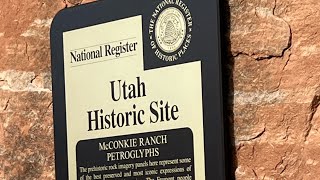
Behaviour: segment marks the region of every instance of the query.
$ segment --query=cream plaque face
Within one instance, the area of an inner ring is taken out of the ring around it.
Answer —
[[[197,61],[178,65],[148,70],[144,70],[143,62],[148,60],[143,58],[142,15],[128,18],[66,32],[63,33],[66,110],[67,140],[69,179],[136,179],[186,178],[191,177],[200,180],[205,180],[205,169],[203,123],[201,61]],[[186,143],[190,149],[181,149]],[[163,35],[162,40],[170,41]],[[98,157],[99,152],[104,155]],[[177,152],[177,157],[173,156]]]

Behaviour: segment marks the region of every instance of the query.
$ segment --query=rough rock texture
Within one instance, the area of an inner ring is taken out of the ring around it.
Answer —
[[[1,45],[0,52],[0,180],[55,180],[54,167],[53,132],[51,87],[50,58],[49,30],[53,17],[60,9],[81,3],[81,1],[71,1],[65,2],[62,0],[27,0],[22,1],[2,0],[0,8],[0,41]],[[89,2],[84,0],[82,3]]]
[[[269,179],[308,180],[320,178],[320,110],[318,110],[320,102],[320,37],[319,32],[320,0],[221,0],[224,19],[221,23],[226,27],[223,31],[226,50],[228,55],[224,59],[224,78],[226,82],[225,90],[228,97],[226,103],[227,114],[226,119],[230,120],[231,151],[229,156],[234,156],[232,164],[233,168],[230,172],[237,179],[245,180],[250,179]],[[94,0],[30,0],[20,1],[2,0],[0,8],[0,85],[0,179],[8,180],[41,179],[49,180],[54,178],[54,164],[53,141],[51,86],[50,63],[49,29],[53,16],[61,9]]]
[[[230,18],[225,14],[225,22],[229,22],[227,37],[229,41],[229,54],[226,72],[229,82],[229,113],[228,117],[231,125],[231,135],[234,140],[234,169],[236,179],[270,179],[305,180],[318,179],[320,175],[320,113],[318,109],[320,102],[320,37],[319,32],[320,0],[229,0],[224,7],[226,11],[230,11]]]

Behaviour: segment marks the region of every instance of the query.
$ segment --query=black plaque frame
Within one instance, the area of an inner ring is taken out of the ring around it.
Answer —
[[[205,165],[206,179],[211,180],[221,180],[226,179],[225,168],[224,134],[222,96],[221,59],[219,13],[219,0],[202,0],[198,1],[184,0],[190,8],[193,14],[194,32],[192,42],[186,54],[177,61],[169,63],[162,62],[153,57],[149,44],[146,42],[148,37],[144,35],[144,58],[149,57],[151,63],[145,63],[145,69],[151,69],[185,63],[200,59],[202,62],[202,81],[204,129],[205,147]],[[149,0],[117,0],[113,1],[101,0],[100,1],[65,9],[59,12],[54,19],[51,29],[51,46],[52,68],[53,97],[54,107],[54,125],[55,147],[55,158],[56,180],[63,180],[68,179],[67,142],[66,115],[64,75],[63,32],[108,22],[133,16],[142,15],[143,21],[143,33],[146,33],[150,15],[160,0],[151,1]]]

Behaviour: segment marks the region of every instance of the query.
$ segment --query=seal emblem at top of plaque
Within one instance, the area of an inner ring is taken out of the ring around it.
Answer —
[[[149,27],[149,36],[151,48],[158,59],[169,62],[175,61],[182,57],[186,53],[189,46],[190,46],[192,34],[192,16],[187,4],[180,0],[162,0],[156,7],[151,16]]]
[[[184,17],[181,11],[178,9],[174,7],[170,7],[166,9],[159,15],[159,16],[155,26],[155,33],[156,41],[158,45],[164,52],[171,53],[175,51],[179,48],[180,48],[185,38],[186,32],[186,22]]]

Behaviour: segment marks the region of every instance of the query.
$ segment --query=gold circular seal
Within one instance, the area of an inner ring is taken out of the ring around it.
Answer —
[[[159,16],[155,25],[155,38],[157,43],[161,50],[167,53],[171,53],[174,52],[180,48],[185,38],[186,34],[186,22],[184,16],[180,10],[174,7],[169,7],[161,12]]]

